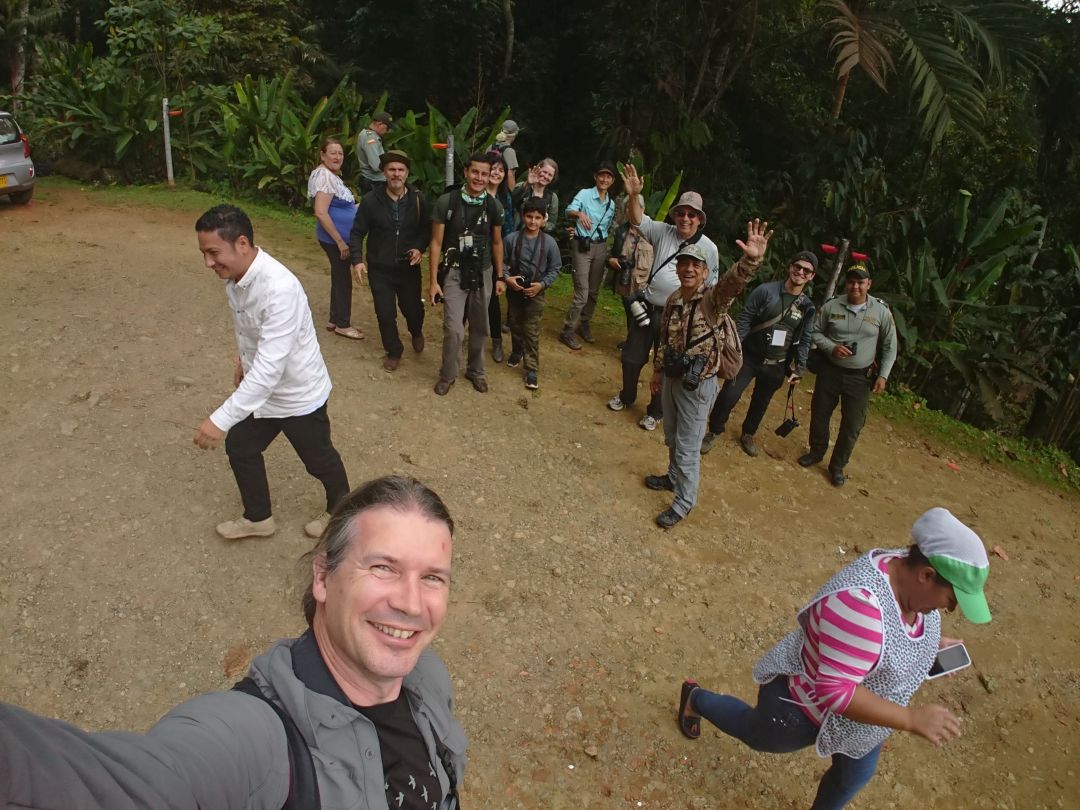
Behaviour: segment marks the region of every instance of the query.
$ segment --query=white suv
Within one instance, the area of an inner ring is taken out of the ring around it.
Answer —
[[[0,196],[8,195],[15,204],[27,204],[32,197],[36,177],[28,137],[20,128],[11,114],[0,111]]]

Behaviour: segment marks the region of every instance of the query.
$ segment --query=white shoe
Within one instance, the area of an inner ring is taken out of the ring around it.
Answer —
[[[654,431],[658,424],[658,420],[650,415],[646,414],[639,422],[639,427],[648,431]]]
[[[240,539],[248,537],[267,537],[275,534],[276,528],[273,516],[261,521],[253,522],[241,516],[237,519],[224,522],[217,525],[216,530],[221,537],[231,540]]]
[[[607,406],[611,411],[620,411],[624,409],[625,405],[618,394],[617,394],[608,401]]]
[[[331,515],[327,512],[325,512],[305,524],[304,531],[307,536],[314,539],[320,538],[328,525]]]

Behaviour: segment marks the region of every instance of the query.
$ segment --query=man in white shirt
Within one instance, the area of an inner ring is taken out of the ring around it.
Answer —
[[[338,500],[349,492],[347,473],[331,439],[327,402],[332,385],[321,353],[306,295],[298,279],[284,266],[254,244],[252,222],[240,208],[222,204],[207,211],[195,222],[198,241],[205,265],[226,282],[226,293],[233,316],[238,353],[233,394],[198,427],[193,442],[202,449],[215,449],[223,440],[245,509],[242,517],[219,524],[216,531],[226,539],[270,536],[275,530],[262,452],[283,431],[310,473],[323,484],[326,496],[325,511],[305,525],[306,535],[320,537]]]

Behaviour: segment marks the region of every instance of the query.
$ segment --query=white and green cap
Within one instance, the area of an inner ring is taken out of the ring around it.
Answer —
[[[936,507],[924,513],[912,526],[912,536],[914,541],[936,571],[952,585],[960,610],[969,621],[979,624],[990,622],[991,616],[984,593],[984,588],[989,572],[989,562],[983,542],[976,533],[944,508]]]

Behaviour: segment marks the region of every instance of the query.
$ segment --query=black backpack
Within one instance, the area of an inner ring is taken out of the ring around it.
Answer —
[[[269,705],[282,721],[287,739],[290,771],[290,780],[289,793],[281,810],[321,810],[321,799],[313,760],[306,742],[292,718],[279,706],[267,697],[250,677],[246,677],[233,686],[233,691],[241,692],[260,699]]]

